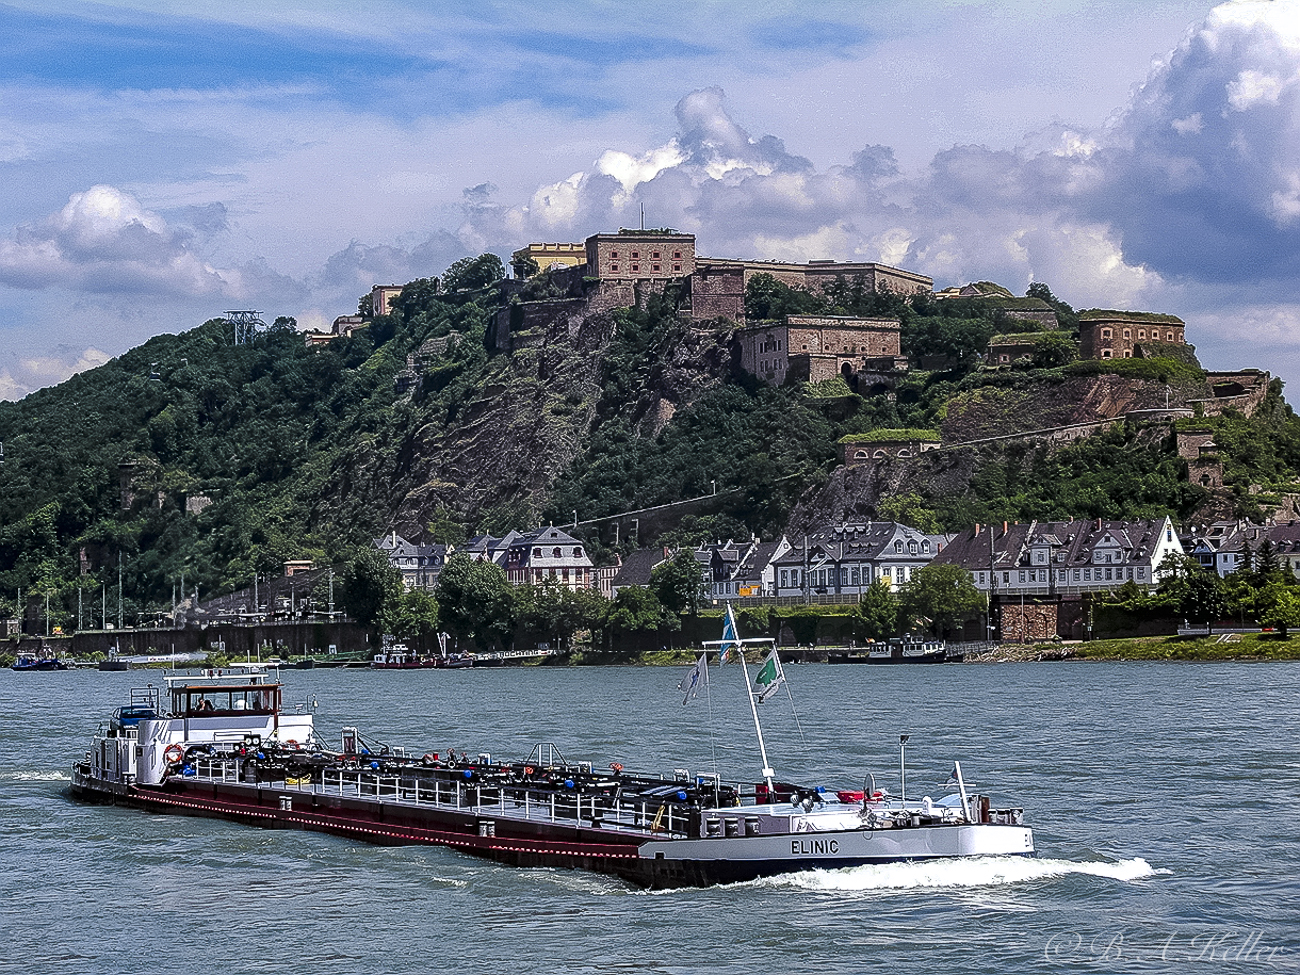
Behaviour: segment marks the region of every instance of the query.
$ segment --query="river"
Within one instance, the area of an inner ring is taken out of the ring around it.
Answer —
[[[74,803],[67,798],[68,767],[130,687],[161,679],[159,672],[0,673],[0,973],[200,972],[749,973],[1300,971],[1300,751],[1295,664],[1073,663],[908,667],[788,665],[788,690],[761,707],[770,755],[779,777],[809,784],[860,788],[865,771],[897,792],[899,733],[908,733],[908,794],[938,796],[955,758],[980,790],[1023,807],[1036,835],[1037,858],[857,867],[708,889],[646,893],[611,878],[575,872],[513,869],[434,847],[379,848],[329,836]],[[652,668],[547,668],[409,672],[285,671],[286,701],[316,700],[316,729],[333,741],[345,723],[393,745],[522,759],[535,742],[555,742],[568,757],[655,771],[719,769],[726,780],[751,782],[760,765],[739,670],[713,670],[711,693],[683,707],[676,670]]]

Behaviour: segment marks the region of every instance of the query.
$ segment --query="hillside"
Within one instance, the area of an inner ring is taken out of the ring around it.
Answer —
[[[151,341],[94,370],[0,408],[0,593],[11,611],[15,593],[50,595],[54,613],[75,614],[79,585],[97,614],[101,584],[113,594],[120,557],[127,616],[167,606],[180,579],[204,596],[242,586],[298,557],[337,565],[389,527],[412,537],[456,542],[471,533],[589,520],[702,495],[716,500],[642,526],[642,545],[663,529],[678,541],[805,528],[826,518],[907,516],[921,526],[954,530],[976,520],[1144,515],[1171,510],[1180,519],[1226,506],[1251,514],[1291,487],[1300,458],[1300,424],[1275,387],[1253,418],[1231,411],[1207,421],[1224,454],[1229,490],[1216,496],[1188,482],[1167,427],[1121,424],[1064,447],[1013,441],[957,448],[950,445],[1213,396],[1195,358],[1037,364],[986,372],[979,354],[993,335],[1007,333],[1007,310],[991,301],[914,299],[850,290],[829,298],[766,283],[753,303],[767,317],[813,312],[899,316],[904,352],[917,364],[890,395],[856,395],[842,381],[769,387],[740,371],[733,321],[691,322],[672,287],[632,307],[572,315],[499,344],[498,313],[549,294],[541,281],[498,283],[439,295],[426,281],[409,284],[391,313],[319,350],[308,350],[291,320],[283,319],[244,345],[220,319]],[[942,429],[946,449],[867,470],[838,468],[838,439],[846,435],[899,427]],[[1070,307],[1038,285],[1037,302],[1048,298],[1067,336],[1076,320]],[[616,542],[607,525],[581,529],[599,555]]]

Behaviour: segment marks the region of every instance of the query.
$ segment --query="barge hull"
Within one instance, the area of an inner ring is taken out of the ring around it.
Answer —
[[[266,828],[291,828],[331,834],[378,845],[441,845],[510,866],[584,870],[616,876],[642,887],[662,889],[733,883],[800,871],[950,858],[952,853],[909,854],[888,845],[874,853],[849,853],[837,856],[743,856],[711,856],[718,841],[702,841],[699,858],[682,858],[677,848],[701,841],[652,839],[595,828],[495,817],[470,810],[416,807],[376,799],[343,797],[264,785],[175,780],[162,787],[144,787],[97,780],[77,769],[69,792],[81,801],[128,805],[154,812],[216,818]],[[1014,837],[1004,837],[987,855],[1034,855],[1028,829],[1023,849]],[[747,843],[777,841],[778,837],[755,837]],[[496,835],[482,835],[486,823]],[[955,835],[952,826],[938,832]]]

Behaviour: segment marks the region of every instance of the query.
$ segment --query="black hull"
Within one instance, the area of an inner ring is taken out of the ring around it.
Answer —
[[[743,861],[648,858],[638,853],[642,838],[596,829],[532,821],[492,820],[497,835],[480,835],[488,817],[446,809],[414,808],[377,800],[338,797],[257,785],[202,782],[174,782],[160,788],[113,786],[74,774],[70,797],[88,803],[130,805],[147,811],[221,819],[264,828],[298,829],[335,835],[378,845],[439,845],[509,866],[583,870],[613,876],[643,888],[660,889],[712,886],[813,869],[836,869],[868,863],[894,862],[885,858],[849,862],[844,859],[757,860]]]

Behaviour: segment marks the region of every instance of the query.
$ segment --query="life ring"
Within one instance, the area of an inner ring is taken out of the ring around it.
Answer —
[[[164,757],[168,764],[178,764],[184,759],[185,749],[180,743],[173,743],[167,747],[164,753]]]
[[[616,762],[611,762],[609,768],[616,774],[621,773],[624,767],[622,763]]]
[[[534,767],[530,765],[524,766],[524,774],[527,776],[532,776],[536,771]]]
[[[296,740],[292,739],[288,739],[285,743],[285,747],[290,750],[298,750],[299,744]]]

